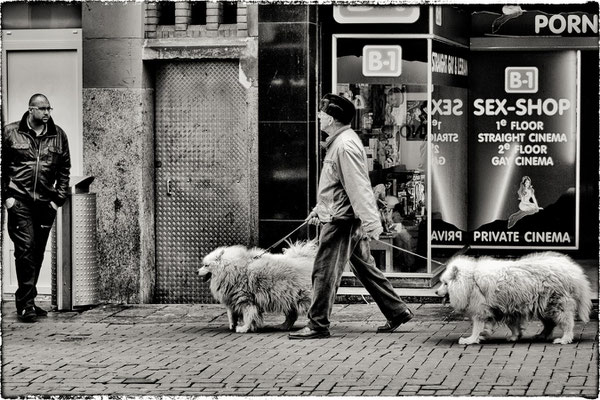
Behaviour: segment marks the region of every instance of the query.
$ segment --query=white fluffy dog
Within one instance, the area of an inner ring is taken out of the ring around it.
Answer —
[[[292,244],[281,254],[264,253],[263,249],[255,248],[249,249],[243,246],[219,247],[203,258],[203,266],[197,271],[200,276],[211,280],[210,287],[213,297],[222,304],[226,306],[230,329],[240,333],[257,331],[263,324],[263,312],[276,312],[285,314],[285,322],[279,327],[284,330],[290,330],[300,314],[304,314],[310,306],[312,294],[311,279],[313,264],[317,249],[316,243],[312,241]],[[243,325],[238,326],[241,317]]]
[[[524,325],[529,319],[537,318],[543,322],[543,330],[535,338],[548,339],[556,325],[563,330],[563,336],[554,340],[554,343],[567,344],[572,342],[575,314],[584,322],[589,321],[592,294],[588,280],[581,268],[568,256],[554,252],[532,253],[519,259],[509,260],[494,259],[489,257],[474,258],[463,256],[454,257],[449,260],[446,270],[441,276],[441,285],[435,293],[440,296],[449,296],[450,302],[454,309],[465,313],[471,317],[473,324],[471,337],[458,339],[460,344],[469,344],[478,343],[490,333],[489,328],[499,323],[507,324],[511,331],[510,341],[515,341],[522,337]]]

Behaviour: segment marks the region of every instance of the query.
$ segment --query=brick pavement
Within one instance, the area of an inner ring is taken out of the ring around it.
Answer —
[[[440,304],[410,304],[417,317],[392,334],[374,334],[376,328],[384,319],[373,304],[335,305],[331,338],[313,341],[288,341],[286,333],[270,330],[256,334],[237,334],[228,332],[224,309],[218,305],[103,305],[84,312],[54,312],[36,324],[18,323],[11,303],[3,303],[2,398],[31,395],[79,395],[290,396],[294,395],[331,396],[572,396],[598,398],[598,321],[576,323],[574,344],[564,346],[527,339],[541,328],[541,323],[531,322],[524,339],[517,344],[504,341],[509,329],[499,328],[486,344],[466,346],[457,343],[459,337],[470,334],[470,322]],[[274,325],[283,319],[269,314],[266,322]]]

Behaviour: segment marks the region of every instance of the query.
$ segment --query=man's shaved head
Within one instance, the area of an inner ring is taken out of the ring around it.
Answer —
[[[47,97],[43,94],[38,93],[33,95],[30,97],[28,106],[35,106],[38,101],[43,101],[48,102],[48,101]]]

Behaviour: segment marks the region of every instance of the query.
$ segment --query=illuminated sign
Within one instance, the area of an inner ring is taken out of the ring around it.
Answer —
[[[503,7],[501,12],[481,11],[471,14],[471,37],[485,36],[489,34],[517,36],[553,36],[572,37],[597,37],[599,30],[599,17],[597,12],[591,13],[581,11],[565,12],[553,14],[537,9],[540,5],[512,5]],[[529,10],[523,8],[535,8]]]
[[[506,93],[537,93],[538,89],[538,67],[505,67],[505,89]]]
[[[374,76],[397,77],[401,75],[402,57],[402,51],[401,46],[395,45],[368,45],[363,47],[362,70],[364,76]]]
[[[575,14],[565,14],[567,15],[558,14],[550,16],[542,14],[535,16],[535,33],[538,34],[543,33],[545,29],[549,30],[552,34],[562,34],[566,32],[569,34],[598,34],[598,15],[589,15],[585,14],[581,15]]]
[[[340,23],[414,23],[419,19],[420,13],[420,6],[334,6],[334,19]]]
[[[482,52],[472,55],[469,98],[468,181],[468,230],[472,247],[542,248],[573,249],[578,247],[579,227],[579,173],[578,80],[580,68],[576,50],[560,52]],[[514,66],[516,56],[522,65]]]

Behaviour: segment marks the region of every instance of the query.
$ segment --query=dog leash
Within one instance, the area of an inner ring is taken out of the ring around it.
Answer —
[[[423,259],[428,260],[428,258],[426,257],[410,251],[396,246],[378,239],[373,239],[376,241],[380,243],[384,244],[393,248],[407,253],[412,255]],[[431,259],[431,261],[439,265],[443,265],[444,263],[437,261],[438,260]]]
[[[259,254],[253,257],[253,259],[257,259],[261,257],[263,255],[268,252],[273,248],[279,245],[280,244],[297,231],[305,225],[308,224],[308,220],[306,220],[300,225],[288,234],[276,242]]]
[[[253,257],[253,259],[257,259],[268,252],[272,249],[280,244],[293,234],[304,226],[308,224],[308,220],[305,220],[302,224],[276,242],[259,254]],[[398,250],[426,260],[428,260],[428,258],[419,254],[410,251],[391,244],[378,239],[373,239],[378,242],[386,245]],[[438,261],[431,258],[431,261],[439,265],[444,265],[444,263]],[[465,246],[459,253],[464,253],[468,250],[469,246]]]
[[[423,259],[428,260],[428,258],[410,251],[396,246],[378,239],[373,239],[376,241],[389,246],[393,248],[410,254]],[[465,254],[469,249],[470,251],[470,245],[467,244],[453,255],[454,256],[461,255]],[[439,265],[443,265],[446,264],[433,259],[431,259],[431,261],[438,264]]]

